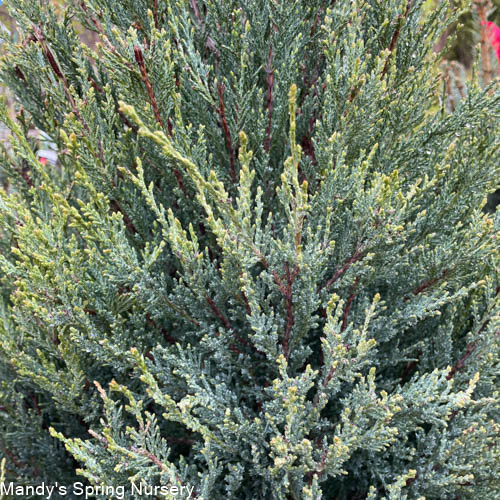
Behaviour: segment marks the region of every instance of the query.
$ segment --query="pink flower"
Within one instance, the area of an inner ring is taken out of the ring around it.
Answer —
[[[489,21],[486,23],[482,22],[483,26],[485,23],[487,26],[486,30],[489,41],[496,53],[499,65],[499,75],[500,73],[500,28],[494,23]]]

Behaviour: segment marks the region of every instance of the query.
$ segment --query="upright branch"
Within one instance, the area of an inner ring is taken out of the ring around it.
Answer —
[[[224,97],[225,88],[222,83],[218,82],[217,85],[217,90],[219,98],[219,107],[217,111],[220,117],[222,126],[224,132],[226,143],[227,148],[229,153],[230,167],[231,177],[234,184],[238,183],[236,175],[235,166],[234,152],[229,128],[227,122],[225,110]]]
[[[205,30],[205,24],[200,12],[197,0],[190,0],[190,4],[193,11],[195,17],[203,34]],[[206,40],[205,47],[209,49],[215,56],[218,60],[219,52],[212,37],[206,35]]]
[[[323,288],[325,290],[326,290],[341,277],[342,277],[349,268],[356,262],[362,259],[365,255],[364,250],[364,245],[362,244],[357,248],[355,252],[344,264],[341,268],[336,271],[334,275],[330,278]]]
[[[288,360],[290,352],[289,351],[289,345],[291,333],[295,321],[294,317],[293,302],[293,295],[292,288],[295,280],[299,272],[299,268],[297,264],[291,273],[288,263],[285,263],[285,274],[286,284],[276,271],[272,272],[275,281],[278,285],[281,292],[285,300],[285,305],[287,312],[287,317],[284,335],[282,341],[282,346],[284,357]]]
[[[70,104],[72,111],[83,127],[89,138],[91,137],[91,130],[79,111],[74,98],[70,90],[70,86],[67,80],[59,66],[47,43],[40,24],[38,26],[34,26],[34,31],[33,35],[35,40],[39,42],[43,53],[56,76],[62,82],[65,94]],[[97,143],[99,151],[99,157],[102,165],[105,166],[104,152],[101,141],[97,137]]]
[[[268,121],[266,129],[266,135],[264,143],[264,148],[266,152],[270,152],[271,141],[272,121],[274,100],[273,96],[274,84],[273,53],[273,48],[270,44],[269,50],[269,54],[267,68],[266,67],[267,81],[266,106],[268,114]]]
[[[391,57],[397,45],[398,40],[401,32],[401,30],[407,19],[411,10],[413,0],[408,0],[407,6],[404,14],[398,16],[397,21],[397,27],[394,33],[389,46],[389,53],[386,60],[384,67],[382,71],[382,77],[384,77],[388,70]]]
[[[162,120],[152,86],[147,74],[145,63],[142,52],[139,46],[134,46],[134,52],[136,61],[140,69],[142,79],[147,91],[150,103],[152,107],[155,119],[163,129],[163,124]],[[175,178],[176,176],[177,184],[185,196],[187,193],[181,172],[175,167],[173,171]],[[171,125],[169,121],[168,131],[171,136]]]
[[[153,0],[153,14],[155,27],[158,31],[159,27],[158,8],[158,0]]]
[[[343,315],[343,319],[341,327],[341,332],[343,332],[347,327],[348,319],[351,308],[356,295],[356,288],[358,284],[360,278],[356,277],[355,281],[351,289],[351,293],[346,303]]]
[[[154,93],[152,85],[148,77],[146,69],[145,63],[142,52],[139,46],[134,46],[134,52],[136,61],[140,69],[142,79],[147,91],[150,103],[152,107],[154,114],[156,120],[160,125],[163,129],[163,124]]]
[[[479,343],[479,339],[475,340],[475,341],[468,343],[466,347],[465,352],[452,368],[448,374],[447,377],[448,380],[452,379],[456,373],[458,371],[462,370],[465,366],[467,359],[473,354],[477,347]],[[481,333],[487,326],[489,322],[489,319],[485,320],[477,332],[478,337]],[[500,335],[500,330],[496,330],[496,335]],[[499,290],[497,287],[496,297],[498,297]]]
[[[122,62],[130,69],[133,70],[133,65],[129,61],[122,57],[120,55],[115,47],[111,43],[106,35],[102,26],[100,22],[91,12],[86,5],[85,1],[81,1],[80,5],[82,9],[90,20],[98,32],[101,36],[104,43],[110,52]]]
[[[412,293],[415,297],[416,296],[420,294],[435,284],[441,279],[445,278],[449,271],[448,269],[444,269],[441,274],[433,278],[427,280],[413,290]],[[409,300],[409,297],[406,297],[402,300],[405,301],[405,302]]]
[[[246,347],[249,347],[256,352],[260,354],[264,354],[264,353],[256,349],[254,345],[246,340],[236,333],[228,318],[220,311],[211,297],[206,293],[205,298],[208,305],[213,313],[219,319],[226,329],[232,331],[235,337],[240,343]],[[241,351],[238,349],[231,343],[229,346],[230,350],[231,350],[237,354],[241,354]]]

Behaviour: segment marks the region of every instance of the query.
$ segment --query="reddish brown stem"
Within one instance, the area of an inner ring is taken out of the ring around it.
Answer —
[[[163,124],[154,93],[152,85],[148,77],[145,64],[144,58],[141,50],[139,46],[134,46],[134,53],[136,61],[140,69],[143,81],[147,91],[150,103],[153,109],[154,115],[156,120],[160,125],[163,129]]]
[[[197,0],[190,0],[190,3],[193,10],[193,12],[200,26],[203,26],[203,22],[201,17],[198,5]]]
[[[284,335],[282,341],[282,347],[285,358],[288,360],[290,352],[289,351],[289,345],[291,333],[295,321],[294,317],[293,302],[293,294],[292,290],[293,284],[299,272],[299,268],[297,264],[292,272],[290,271],[288,263],[285,263],[285,272],[286,284],[284,283],[282,278],[274,270],[272,273],[275,281],[278,285],[285,300],[285,304],[287,312],[287,318]]]
[[[34,187],[34,184],[29,174],[30,170],[28,167],[23,167],[21,170],[21,176],[30,188]]]
[[[20,67],[16,66],[15,69],[16,76],[23,81],[26,82],[26,79],[23,73],[19,68]]]
[[[210,308],[215,315],[224,325],[227,329],[232,329],[232,327],[229,321],[219,310],[209,295],[207,294],[205,297],[208,304]]]
[[[246,310],[248,314],[251,314],[251,310],[248,299],[246,296],[247,295],[243,292],[241,292],[241,296],[245,305]]]
[[[446,268],[441,274],[441,275],[435,277],[427,280],[412,291],[412,294],[416,296],[423,292],[432,286],[447,275],[449,271]],[[409,299],[409,297],[404,297],[403,301],[407,302]]]
[[[96,17],[92,15],[85,2],[86,1],[81,1],[80,6],[97,30],[102,37],[105,44],[113,55],[120,59],[132,70],[134,69],[132,64],[120,57],[119,53],[116,49],[110,42],[106,35],[102,26],[99,21]]]
[[[463,355],[451,369],[447,376],[447,381],[453,378],[457,371],[459,371],[463,369],[467,360],[472,354],[475,350],[477,346],[477,340],[476,342],[470,343],[466,347],[465,353]]]
[[[61,80],[67,98],[70,103],[73,112],[84,128],[89,138],[91,137],[91,132],[89,127],[81,115],[78,109],[75,101],[70,91],[70,87],[49,47],[46,42],[41,26],[40,24],[38,27],[34,27],[34,39],[39,42],[43,52],[56,76]],[[100,140],[97,138],[97,143],[99,151],[99,157],[102,165],[105,165],[103,148]]]
[[[478,340],[470,343],[466,346],[465,352],[463,355],[452,368],[447,376],[448,380],[452,379],[456,372],[463,369],[467,360],[474,352],[478,345]],[[481,326],[476,334],[479,336],[483,330],[487,327],[489,320],[486,320]],[[496,334],[500,336],[500,331],[497,331]],[[498,296],[498,287],[496,293]]]
[[[220,117],[226,141],[227,148],[229,153],[230,166],[231,176],[233,183],[236,184],[237,180],[235,168],[234,152],[229,128],[227,122],[225,110],[224,97],[225,88],[222,83],[218,82],[217,85],[217,90],[219,98],[219,104],[218,113]]]
[[[118,212],[122,215],[124,223],[127,228],[132,234],[136,234],[138,232],[137,231],[134,225],[131,220],[118,203],[117,201],[112,199],[111,201],[110,199],[110,205],[112,209],[116,212]]]
[[[347,326],[348,318],[352,305],[353,302],[356,295],[355,290],[359,281],[359,277],[356,277],[355,281],[352,287],[352,292],[347,300],[344,311],[343,316],[343,320],[341,328],[341,333],[345,330]]]
[[[158,31],[159,27],[158,10],[158,0],[153,0],[153,14],[155,27]]]
[[[237,334],[231,324],[228,318],[222,314],[222,313],[208,294],[204,296],[207,302],[207,303],[214,314],[228,330],[232,331],[236,339],[244,346],[248,346],[257,352],[264,354],[256,349],[255,346]],[[241,351],[232,344],[228,345],[232,351],[238,354],[241,354]]]
[[[134,52],[136,61],[140,69],[143,81],[147,91],[150,103],[152,107],[155,119],[163,129],[163,124],[156,99],[154,93],[152,85],[148,77],[142,52],[139,46],[134,46]],[[187,195],[181,172],[175,167],[173,172],[176,178],[179,187],[184,194]],[[168,131],[171,136],[171,125],[169,121]]]
[[[26,467],[25,464],[21,463],[10,449],[5,449],[6,454],[14,465],[19,468],[24,468]]]
[[[399,15],[397,19],[398,26],[395,31],[391,40],[389,48],[389,54],[386,60],[384,67],[382,71],[382,77],[384,77],[388,70],[391,57],[396,47],[403,25],[406,21],[409,15],[412,6],[413,0],[409,0],[405,12],[403,16]]]
[[[337,270],[334,275],[331,277],[323,288],[325,290],[326,290],[341,277],[342,277],[349,268],[356,262],[360,260],[364,257],[364,245],[360,245],[356,250],[352,257],[349,258],[340,269]]]
[[[417,354],[417,359],[408,363],[402,374],[400,379],[402,383],[403,382],[406,381],[410,375],[412,375],[416,368],[418,364],[420,358],[422,354],[422,350],[419,350]]]
[[[270,44],[269,50],[269,54],[267,68],[266,67],[267,81],[266,106],[268,113],[268,121],[266,129],[266,135],[264,143],[264,148],[266,152],[270,151],[271,142],[272,122],[274,99],[273,95],[274,83],[273,55],[273,48]]]

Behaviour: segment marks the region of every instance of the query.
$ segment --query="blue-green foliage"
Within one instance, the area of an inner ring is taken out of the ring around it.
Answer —
[[[443,29],[458,15],[446,1],[424,17],[421,0],[245,0],[85,0],[67,3],[59,12],[42,0],[7,1],[20,30],[20,43],[11,43],[1,65],[1,78],[18,96],[18,114],[13,120],[4,108],[3,119],[11,130],[11,149],[1,154],[0,229],[0,451],[6,459],[6,477],[21,484],[83,480],[91,484],[192,485],[198,499],[412,499],[497,498],[499,483],[498,214],[483,214],[486,195],[498,187],[500,95],[496,84],[482,90],[474,77],[452,113],[445,101],[433,46]],[[58,167],[40,164],[28,132],[31,125],[45,131],[58,146]],[[81,43],[74,19],[101,36],[93,49]]]

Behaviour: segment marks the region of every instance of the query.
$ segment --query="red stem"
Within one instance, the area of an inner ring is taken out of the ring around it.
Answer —
[[[352,257],[349,258],[340,269],[336,271],[334,275],[330,279],[322,289],[327,289],[341,277],[345,274],[345,273],[351,266],[353,264],[364,257],[363,248],[364,250],[364,245],[360,245],[356,250]]]
[[[266,69],[267,77],[267,84],[266,105],[268,112],[268,123],[266,129],[266,137],[264,143],[264,148],[266,152],[270,152],[271,140],[272,124],[273,108],[274,100],[273,96],[274,82],[274,70],[272,66],[273,64],[273,48],[271,44],[269,48],[269,53],[268,64]]]
[[[136,61],[140,69],[143,81],[147,91],[151,105],[153,109],[154,115],[156,120],[160,125],[163,129],[163,124],[154,93],[152,85],[148,77],[146,69],[145,63],[142,52],[139,46],[134,46],[134,53]]]
[[[222,125],[223,130],[225,135],[226,143],[229,154],[230,165],[232,181],[235,185],[237,182],[235,167],[234,153],[233,148],[230,131],[227,123],[225,111],[224,96],[225,88],[222,83],[218,82],[217,85],[217,90],[219,98],[219,104],[218,113],[221,119]]]
[[[413,0],[409,0],[405,12],[403,16],[399,15],[397,19],[398,26],[393,35],[389,48],[390,52],[386,60],[382,73],[382,77],[385,76],[389,66],[390,59],[395,48],[397,44],[403,24],[400,20],[406,21],[410,12],[412,6]]]

